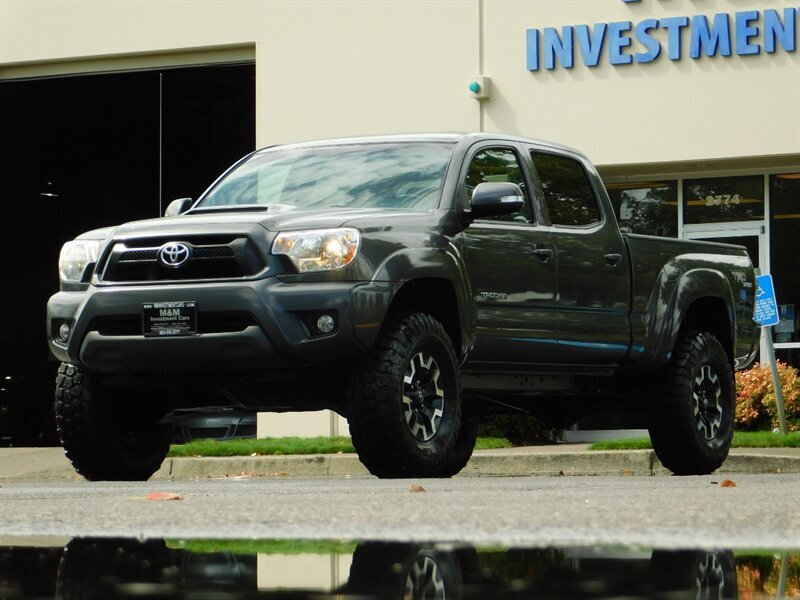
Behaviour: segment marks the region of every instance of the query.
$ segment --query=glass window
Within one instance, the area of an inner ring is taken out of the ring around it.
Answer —
[[[800,173],[770,175],[771,235],[771,267],[775,288],[776,297],[780,308],[781,322],[772,328],[775,342],[780,343],[800,342],[800,279]],[[800,348],[776,351],[779,358],[800,369]]]
[[[216,206],[257,204],[300,208],[359,207],[425,210],[438,207],[445,173],[452,153],[453,144],[437,143],[383,143],[334,146],[313,146],[302,148],[269,150],[258,153],[234,170],[203,199],[202,206]]]
[[[496,220],[529,223],[533,222],[529,196],[524,178],[516,152],[510,148],[487,148],[479,151],[471,160],[466,177],[466,186],[467,199],[471,202],[472,195],[478,184],[485,182],[507,182],[517,184],[521,189],[525,197],[525,205],[521,211],[513,214],[487,217],[491,220]]]
[[[565,157],[548,154],[541,154],[533,152],[532,159],[540,181],[551,222],[555,225],[584,226],[600,222],[600,213],[597,201],[583,167],[575,160]]]
[[[677,180],[667,181],[608,184],[606,187],[622,232],[642,234],[676,238],[678,234],[678,195]]]
[[[760,220],[764,218],[764,179],[762,175],[750,176],[684,180],[684,200],[685,210],[684,223],[689,224],[712,223],[750,220]]]

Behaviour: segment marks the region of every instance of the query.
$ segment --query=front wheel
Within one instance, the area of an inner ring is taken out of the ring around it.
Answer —
[[[457,362],[450,339],[439,322],[428,314],[409,314],[402,317],[383,334],[376,349],[355,375],[350,388],[348,420],[354,446],[362,462],[372,474],[382,478],[417,477],[437,477],[447,465],[458,438],[461,415],[461,392],[457,374]]]
[[[56,379],[55,408],[57,429],[66,455],[77,472],[89,480],[146,480],[159,468],[169,449],[171,434],[169,427],[159,424],[157,411],[147,409],[148,403],[141,397],[127,403],[124,397],[111,397],[110,389],[99,385],[83,367],[62,362]]]
[[[715,336],[707,332],[681,331],[668,367],[664,387],[651,415],[649,431],[656,455],[663,465],[677,475],[707,475],[720,467],[726,458],[732,441],[735,404],[735,387],[732,370],[723,346]]]

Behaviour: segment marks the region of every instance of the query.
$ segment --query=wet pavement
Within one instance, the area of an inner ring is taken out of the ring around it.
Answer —
[[[484,547],[464,544],[278,540],[219,540],[74,538],[60,542],[19,538],[0,545],[0,598],[60,598],[64,599],[149,598],[340,598],[423,599],[466,598],[776,598],[800,596],[800,552],[765,551],[751,552],[716,548],[706,549],[661,550],[636,547]]]
[[[544,463],[545,474],[531,476],[530,467],[542,454],[499,453],[509,464],[488,453],[476,469],[514,473],[516,477],[484,475],[481,471],[447,480],[380,480],[364,475],[301,476],[262,465],[261,472],[237,470],[227,463],[218,474],[127,483],[85,481],[68,468],[62,453],[19,451],[0,453],[0,600],[23,598],[155,599],[354,598],[800,598],[800,474],[747,456],[760,474],[731,473],[697,477],[655,477],[645,468],[640,475],[625,466],[619,475],[583,477],[565,467],[575,454],[574,449]],[[764,461],[796,460],[796,452],[763,455]],[[629,464],[600,458],[591,468]]]

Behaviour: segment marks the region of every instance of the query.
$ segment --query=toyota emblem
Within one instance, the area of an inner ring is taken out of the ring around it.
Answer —
[[[191,251],[190,247],[182,243],[170,242],[161,247],[158,253],[158,256],[162,264],[168,267],[176,268],[181,266],[191,257]]]

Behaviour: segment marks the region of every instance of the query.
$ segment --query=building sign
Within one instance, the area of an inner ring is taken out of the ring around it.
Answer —
[[[646,19],[636,23],[629,21],[564,26],[560,28],[526,29],[526,53],[528,70],[571,68],[579,61],[588,67],[597,67],[602,61],[616,66],[637,63],[649,63],[655,61],[665,51],[669,60],[682,61],[682,43],[689,38],[689,57],[695,60],[705,57],[758,55],[763,51],[769,54],[796,51],[799,8],[787,8],[781,11],[773,9],[740,11],[733,14],[719,13],[709,17],[705,15],[681,16],[657,19]]]

